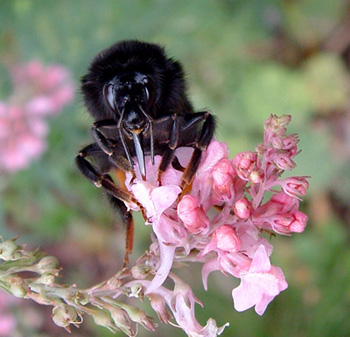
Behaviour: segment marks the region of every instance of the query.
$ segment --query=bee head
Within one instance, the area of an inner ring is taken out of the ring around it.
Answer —
[[[148,112],[153,100],[153,89],[152,80],[145,75],[139,72],[126,72],[116,76],[110,81],[105,84],[103,92],[106,103],[113,113],[117,121],[119,121],[121,127],[128,133],[139,133],[146,130],[151,119]]]

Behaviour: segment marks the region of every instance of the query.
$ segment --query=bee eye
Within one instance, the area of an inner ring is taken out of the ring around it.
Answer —
[[[149,93],[149,92],[147,88],[148,87],[143,88],[145,89],[145,92],[147,101],[149,101],[149,96],[150,98]]]
[[[115,111],[115,106],[113,90],[113,84],[109,83],[104,86],[104,90],[103,91],[104,97],[108,105],[111,109],[111,110]]]

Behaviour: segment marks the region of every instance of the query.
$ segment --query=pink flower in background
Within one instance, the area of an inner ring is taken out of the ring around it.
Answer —
[[[272,114],[265,123],[264,143],[257,145],[256,153],[249,151],[240,153],[230,160],[227,145],[213,140],[204,154],[188,194],[182,194],[179,188],[181,173],[170,167],[165,171],[160,187],[156,179],[160,156],[155,158],[156,165],[152,166],[149,158],[147,165],[147,182],[140,177],[132,180],[131,174],[127,174],[126,186],[144,207],[148,217],[148,224],[152,225],[154,234],[149,252],[138,263],[153,267],[151,280],[137,281],[141,282],[155,309],[164,322],[170,320],[165,307],[166,303],[177,323],[190,336],[218,336],[225,327],[217,328],[215,321],[209,320],[207,326],[203,327],[194,319],[194,305],[197,301],[188,287],[174,275],[173,265],[180,266],[189,262],[198,262],[203,264],[202,277],[204,288],[208,289],[207,280],[210,273],[216,271],[241,279],[241,285],[232,291],[235,308],[240,312],[254,306],[257,313],[262,316],[270,301],[288,286],[281,269],[270,264],[270,259],[273,249],[269,241],[262,233],[276,233],[286,235],[303,232],[307,222],[307,216],[298,210],[300,198],[305,194],[308,187],[307,177],[293,177],[281,179],[283,172],[294,168],[295,164],[293,159],[298,153],[296,145],[298,141],[296,135],[286,135],[286,127],[290,121],[290,116],[278,117]],[[191,151],[181,148],[175,152],[179,162],[186,166],[191,155]],[[176,285],[174,290],[169,290],[163,283],[170,278]],[[134,210],[136,205],[127,205]]]
[[[5,101],[0,101],[0,172],[13,172],[27,167],[31,161],[40,157],[47,147],[46,138],[48,131],[48,126],[46,117],[55,115],[61,111],[65,105],[69,104],[73,100],[75,88],[72,80],[70,74],[67,69],[59,65],[50,65],[45,67],[40,61],[33,61],[26,64],[16,66],[10,69],[10,74],[13,84],[13,91],[10,97]]]
[[[16,299],[12,296],[8,294],[1,290],[0,293],[0,337],[7,337],[13,335],[14,329],[15,329],[17,325],[17,321],[14,315],[10,312],[9,308],[12,303],[16,302]]]

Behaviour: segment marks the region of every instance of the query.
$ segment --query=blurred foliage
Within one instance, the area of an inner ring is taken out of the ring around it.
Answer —
[[[349,103],[350,31],[350,3],[344,0],[216,0],[173,1],[169,0],[126,1],[60,0],[5,0],[0,2],[0,100],[11,92],[6,68],[13,63],[37,59],[50,63],[59,63],[69,68],[78,84],[94,55],[118,40],[134,38],[163,44],[170,55],[182,62],[187,73],[190,96],[198,110],[209,107],[218,118],[217,138],[228,143],[232,154],[252,149],[261,141],[264,120],[271,114],[292,114],[292,131],[299,133],[301,153],[297,159],[297,174],[312,176],[310,189],[303,207],[310,219],[306,233],[290,238],[274,238],[275,250],[273,261],[285,271],[290,286],[270,305],[264,317],[258,317],[252,310],[240,314],[233,310],[230,290],[234,281],[219,275],[209,276],[209,293],[202,293],[200,276],[186,275],[190,283],[198,282],[197,296],[204,301],[205,309],[197,308],[203,324],[212,315],[221,325],[228,321],[230,325],[223,336],[345,336],[350,334],[350,258],[349,252],[350,198],[350,107]],[[0,212],[1,234],[8,238],[21,232],[21,242],[27,242],[57,256],[64,266],[64,281],[86,286],[110,276],[121,263],[123,229],[114,226],[116,219],[98,190],[80,175],[74,165],[74,157],[80,148],[91,141],[89,130],[91,120],[82,105],[79,90],[74,104],[50,122],[49,148],[43,157],[28,169],[11,176],[0,177]],[[32,304],[27,303],[17,309],[22,336],[66,336],[66,332],[55,327],[50,319],[30,316]],[[149,230],[139,222],[136,234],[134,258],[149,244]],[[72,336],[110,336],[109,332],[86,323],[80,330],[75,330]],[[161,325],[156,334],[139,330],[139,336],[184,335],[175,329]],[[51,311],[40,308],[43,317],[49,317]]]

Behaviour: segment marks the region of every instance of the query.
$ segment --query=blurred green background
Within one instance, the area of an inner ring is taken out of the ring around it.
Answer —
[[[191,280],[184,270],[183,276],[191,284],[196,284],[195,293],[204,303],[204,309],[197,308],[198,318],[203,325],[209,317],[214,317],[219,325],[231,322],[222,336],[350,336],[350,255],[349,251],[350,191],[350,5],[348,1],[332,0],[215,0],[153,0],[136,1],[50,0],[2,0],[0,6],[0,101],[12,93],[5,60],[24,62],[35,59],[46,63],[58,63],[70,69],[79,89],[79,81],[95,54],[119,40],[133,38],[163,44],[169,55],[182,62],[186,71],[190,97],[198,110],[208,108],[217,116],[219,122],[216,138],[229,144],[231,157],[237,152],[251,150],[262,140],[263,122],[271,113],[293,115],[289,132],[298,132],[302,151],[296,160],[298,166],[292,175],[311,175],[310,188],[301,209],[309,215],[309,223],[305,232],[291,237],[278,237],[271,239],[275,249],[271,260],[284,270],[289,286],[269,306],[262,318],[252,310],[238,314],[233,308],[231,290],[237,284],[236,280],[213,274],[209,279],[209,293],[202,290],[200,271]],[[0,177],[0,232],[6,239],[21,233],[20,241],[57,256],[64,268],[62,282],[76,283],[82,287],[87,287],[111,276],[120,266],[123,253],[123,229],[115,225],[115,217],[99,191],[79,174],[74,164],[74,157],[80,148],[91,142],[89,130],[92,121],[83,106],[78,88],[75,101],[59,115],[50,119],[49,147],[44,155],[27,169],[14,174]],[[19,321],[15,336],[69,336],[66,332],[54,326],[50,317],[51,309],[24,301],[14,309]],[[139,256],[149,243],[149,230],[138,221],[133,258]],[[112,336],[106,329],[98,329],[87,319],[79,330],[74,329],[71,336]],[[138,336],[185,336],[178,329],[160,324],[156,333],[149,333],[140,327]]]

